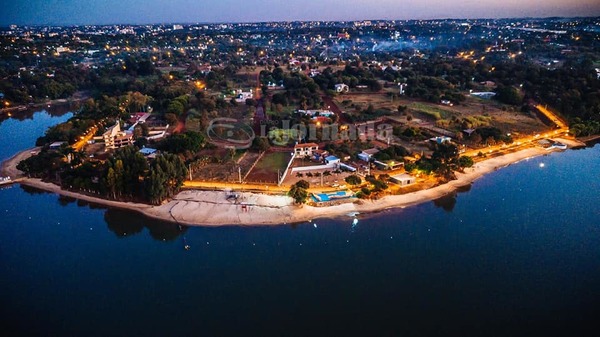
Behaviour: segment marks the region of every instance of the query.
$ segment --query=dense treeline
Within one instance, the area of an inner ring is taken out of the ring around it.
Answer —
[[[118,150],[106,162],[88,160],[84,162],[81,153],[74,153],[69,147],[65,146],[57,150],[44,149],[37,155],[29,158],[19,163],[17,167],[30,176],[40,178],[59,183],[63,188],[97,194],[117,200],[131,200],[158,204],[177,193],[187,176],[188,172],[185,163],[178,155],[166,153],[158,155],[155,159],[149,161],[133,146],[125,147]]]
[[[526,62],[511,63],[507,62],[496,64],[494,71],[488,71],[485,75],[488,80],[495,81],[498,85],[497,93],[498,98],[509,104],[527,103],[529,99],[538,103],[547,104],[565,117],[571,123],[571,132],[578,136],[600,133],[600,81],[597,76],[591,57],[584,56],[570,58],[560,67],[556,69],[549,69]],[[522,86],[522,90],[515,89],[515,85]]]
[[[268,92],[267,84],[270,83],[280,84],[284,86],[286,91],[282,93],[276,93],[272,95],[271,101],[267,104],[269,109],[271,102],[273,110],[277,111],[286,106],[293,104],[298,106],[302,109],[313,108],[319,108],[322,103],[317,83],[312,79],[301,73],[297,72],[288,73],[284,72],[282,68],[276,67],[272,72],[265,70],[261,71],[260,76],[260,80],[263,86],[263,92]]]
[[[422,157],[414,163],[405,163],[405,169],[409,172],[416,169],[429,173],[433,172],[445,179],[449,180],[456,179],[454,172],[473,165],[473,159],[467,156],[460,156],[457,146],[454,144],[449,142],[445,142],[440,144],[435,143],[433,153],[430,158]]]

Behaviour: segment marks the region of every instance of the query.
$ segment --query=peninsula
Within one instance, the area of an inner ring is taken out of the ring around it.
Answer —
[[[36,142],[36,148],[19,153],[3,164],[2,175],[27,185],[113,207],[129,208],[153,217],[189,225],[278,224],[413,205],[445,195],[483,175],[520,160],[579,145],[575,138],[600,134],[597,110],[600,103],[600,55],[596,50],[596,35],[587,29],[595,19],[583,19],[566,25],[564,19],[537,19],[398,21],[314,22],[193,25],[163,25],[92,27],[57,27],[50,31],[34,27],[13,27],[3,33],[0,44],[6,55],[29,57],[5,57],[5,79],[0,84],[1,119],[12,118],[23,110],[59,101],[71,103],[72,119],[48,129]]]
[[[434,200],[455,191],[459,188],[470,184],[480,177],[517,162],[549,153],[545,148],[529,148],[485,160],[457,175],[457,179],[438,186],[401,195],[390,195],[377,200],[371,200],[321,207],[295,204],[292,198],[287,196],[238,191],[239,197],[236,201],[227,200],[232,191],[222,191],[187,189],[177,194],[167,203],[157,206],[139,203],[114,201],[87,194],[79,193],[62,189],[57,185],[32,178],[23,178],[18,181],[24,185],[110,207],[120,208],[142,213],[147,216],[167,221],[188,225],[212,226],[225,225],[278,225],[309,221],[313,219],[352,215],[379,211],[392,208],[402,208]],[[4,162],[2,166],[2,174],[17,177],[21,175],[15,165],[28,156],[29,150],[20,153]],[[560,139],[571,147],[579,147],[585,144],[574,140]]]

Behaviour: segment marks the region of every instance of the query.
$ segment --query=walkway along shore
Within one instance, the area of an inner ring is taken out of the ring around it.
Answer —
[[[184,189],[171,200],[159,206],[155,206],[138,203],[114,201],[65,190],[54,184],[44,182],[39,179],[25,178],[19,183],[66,196],[111,207],[126,209],[142,213],[150,217],[192,226],[247,225],[276,225],[302,222],[317,218],[329,218],[343,215],[353,212],[373,212],[393,208],[402,208],[437,199],[473,182],[484,175],[522,160],[550,153],[545,149],[537,147],[526,149],[478,162],[474,167],[466,169],[464,173],[456,173],[457,179],[435,187],[401,195],[386,196],[377,200],[361,200],[361,202],[322,207],[314,207],[306,205],[294,205],[292,199],[286,196],[244,192],[235,192],[240,195],[237,201],[228,201],[226,197],[228,192]],[[4,162],[1,169],[1,175],[16,178],[22,177],[22,173],[15,168],[19,162],[31,155],[32,148],[19,153]],[[563,139],[559,140],[572,147],[582,146],[580,142]]]

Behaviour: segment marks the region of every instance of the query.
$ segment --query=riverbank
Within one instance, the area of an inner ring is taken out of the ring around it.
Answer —
[[[78,102],[85,100],[91,97],[89,93],[82,91],[78,91],[68,98],[64,98],[44,101],[44,102],[31,103],[26,105],[20,105],[5,107],[0,108],[0,114],[13,112],[17,112],[35,109],[42,107],[49,107],[53,105],[57,105],[61,106]]]
[[[363,213],[379,211],[392,208],[402,208],[437,199],[473,182],[484,175],[522,160],[550,153],[546,149],[535,147],[488,159],[477,163],[474,167],[466,169],[464,173],[456,173],[457,179],[432,188],[400,195],[386,196],[377,200],[361,200],[357,202],[325,207],[315,207],[306,205],[296,206],[290,197],[246,192],[235,192],[240,196],[235,200],[226,198],[230,192],[220,191],[184,190],[167,203],[157,206],[138,203],[114,201],[61,189],[59,186],[36,179],[26,178],[19,183],[54,193],[98,204],[140,212],[150,217],[188,225],[212,226],[225,225],[273,225],[302,222],[317,218],[335,217],[355,212]],[[18,178],[20,171],[16,169],[17,163],[28,157],[36,149],[30,149],[17,154],[4,162],[1,168],[2,175]],[[573,147],[580,146],[578,142],[564,139],[559,140]]]

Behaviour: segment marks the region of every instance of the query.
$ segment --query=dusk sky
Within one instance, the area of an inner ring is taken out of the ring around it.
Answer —
[[[554,16],[600,16],[600,0],[457,0],[453,1],[437,0],[247,0],[78,0],[13,0],[3,2],[3,7],[0,13],[0,25],[16,24],[63,25],[77,24],[154,23],[243,22],[314,20],[411,19],[457,18],[541,17]]]

